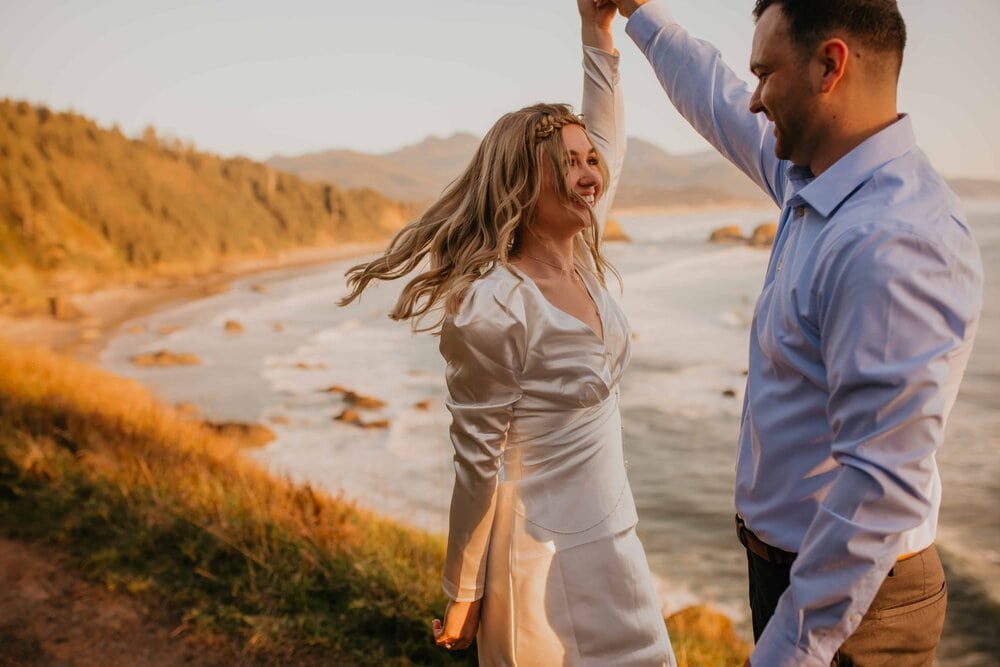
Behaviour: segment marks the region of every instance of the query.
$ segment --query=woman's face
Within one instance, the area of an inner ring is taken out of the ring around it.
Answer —
[[[533,226],[536,231],[556,238],[572,236],[591,224],[589,208],[593,207],[603,188],[602,178],[598,166],[598,157],[584,129],[577,125],[570,124],[561,128],[562,139],[567,151],[562,174],[555,174],[550,163],[546,161],[543,167],[543,180],[542,191],[538,201]],[[583,201],[575,198],[568,202],[562,195],[554,179],[563,177],[567,189],[580,197]]]

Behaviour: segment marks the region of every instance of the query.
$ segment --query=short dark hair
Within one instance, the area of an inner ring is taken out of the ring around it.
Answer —
[[[895,54],[898,60],[897,69],[901,66],[906,40],[906,27],[895,0],[757,0],[752,14],[757,21],[771,5],[779,5],[789,23],[790,37],[804,52],[811,52],[821,41],[830,37],[839,29],[846,31],[874,50]]]

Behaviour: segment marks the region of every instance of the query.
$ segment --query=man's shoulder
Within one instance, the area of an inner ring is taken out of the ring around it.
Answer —
[[[833,217],[837,233],[832,236],[845,240],[875,234],[881,236],[903,234],[916,236],[933,245],[941,244],[948,246],[962,245],[962,240],[970,237],[965,214],[958,198],[920,149],[916,148],[879,167],[840,208]]]

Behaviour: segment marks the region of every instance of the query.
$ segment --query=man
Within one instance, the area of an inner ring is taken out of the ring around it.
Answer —
[[[629,20],[626,31],[650,61],[670,100],[701,134],[767,192],[783,211],[752,326],[749,374],[741,427],[735,496],[740,540],[746,548],[756,646],[750,660],[757,667],[816,665],[930,665],[943,624],[947,593],[934,542],[941,491],[935,458],[972,346],[982,299],[982,269],[978,251],[955,198],[916,145],[910,119],[896,111],[896,92],[906,29],[894,0],[758,0],[750,69],[759,81],[753,93],[725,66],[714,48],[687,35],[658,0],[613,0]]]

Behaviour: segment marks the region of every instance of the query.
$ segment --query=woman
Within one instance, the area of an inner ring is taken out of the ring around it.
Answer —
[[[600,236],[623,159],[622,105],[611,28],[615,5],[579,0],[584,51],[584,115],[591,130],[564,105],[536,105],[503,116],[486,135],[467,170],[422,217],[399,232],[382,258],[349,270],[350,302],[373,280],[398,279],[429,258],[429,266],[405,287],[390,317],[417,321],[443,304],[440,351],[446,360],[456,477],[452,500],[444,588],[450,600],[444,620],[432,623],[436,643],[450,650],[465,649],[477,635],[481,665],[674,665],[674,660],[644,554],[635,532],[636,514],[622,453],[618,384],[629,357],[630,332],[622,310],[606,291],[605,274],[610,268],[600,252]]]

